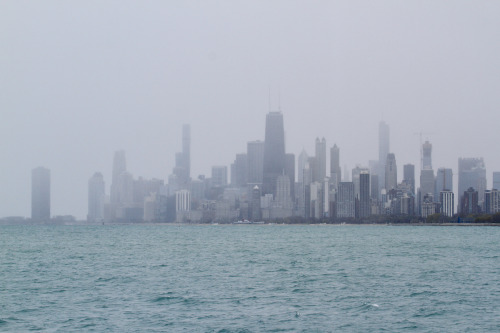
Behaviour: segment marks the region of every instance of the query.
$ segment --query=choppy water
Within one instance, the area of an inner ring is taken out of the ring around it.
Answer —
[[[81,331],[236,332],[421,331],[444,332],[500,331],[500,227],[400,227],[378,226],[197,226],[133,225],[129,226],[0,226],[0,331]]]

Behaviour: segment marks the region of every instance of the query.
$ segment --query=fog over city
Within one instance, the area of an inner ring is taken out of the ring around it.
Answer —
[[[0,216],[30,216],[31,198],[31,169],[42,165],[51,171],[51,215],[73,215],[83,220],[87,213],[88,180],[96,172],[102,172],[109,195],[114,151],[126,151],[127,169],[135,177],[167,179],[175,164],[175,153],[182,150],[182,124],[191,125],[191,178],[210,174],[212,166],[233,164],[236,154],[246,152],[247,141],[264,140],[266,114],[270,111],[282,110],[287,151],[298,156],[303,149],[314,156],[316,137],[325,138],[328,151],[335,143],[340,149],[340,166],[349,173],[355,165],[368,166],[368,160],[378,160],[378,128],[383,119],[390,127],[390,152],[395,154],[400,181],[404,164],[415,163],[417,184],[420,167],[420,139],[432,142],[432,163],[435,170],[441,167],[453,169],[455,194],[457,190],[458,157],[484,157],[488,188],[492,188],[492,171],[500,171],[500,156],[497,144],[500,140],[500,1],[117,1],[3,1],[0,5]]]

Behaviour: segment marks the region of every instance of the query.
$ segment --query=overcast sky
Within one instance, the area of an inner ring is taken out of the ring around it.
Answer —
[[[120,149],[126,150],[128,169],[135,177],[166,179],[175,165],[174,153],[181,150],[182,123],[192,124],[192,175],[209,174],[211,165],[230,165],[236,153],[245,152],[248,140],[264,139],[265,114],[269,111],[269,90],[271,94],[271,109],[281,108],[284,115],[287,151],[298,155],[303,148],[312,156],[316,136],[325,137],[329,148],[335,143],[340,147],[342,166],[368,165],[368,160],[378,158],[378,124],[383,118],[391,128],[391,151],[395,153],[400,181],[404,164],[413,163],[419,165],[419,136],[413,134],[423,130],[433,145],[433,167],[451,167],[456,175],[458,157],[485,157],[489,189],[492,171],[500,171],[500,18],[500,1],[121,1],[0,1],[0,216],[31,216],[31,169],[43,165],[52,171],[52,215],[71,214],[84,219],[87,213],[87,182],[95,171],[103,172],[109,194],[113,151]]]

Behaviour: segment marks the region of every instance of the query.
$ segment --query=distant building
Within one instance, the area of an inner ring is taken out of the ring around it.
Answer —
[[[493,184],[492,188],[495,189],[500,190],[500,172],[493,172]]]
[[[277,177],[282,174],[285,167],[285,144],[284,135],[283,114],[280,112],[269,112],[266,117],[264,153],[263,168],[263,177],[262,194],[271,194],[275,195]]]
[[[403,167],[403,181],[410,185],[411,191],[414,195],[416,193],[415,190],[415,165],[411,164],[405,164]]]
[[[485,191],[485,197],[484,201],[485,211],[486,214],[495,214],[499,212],[500,212],[500,194],[499,190],[495,189]]]
[[[453,193],[453,174],[452,169],[446,168],[439,168],[437,171],[435,181],[435,193],[436,197],[439,197],[439,193],[442,191],[452,191]]]
[[[236,187],[243,187],[247,185],[247,179],[248,173],[247,169],[248,163],[247,158],[247,154],[237,154],[234,162],[231,166],[231,186]]]
[[[298,181],[299,183],[303,183],[303,171],[307,162],[309,157],[306,151],[303,149],[298,158]]]
[[[31,217],[33,221],[42,222],[46,222],[50,220],[51,214],[50,210],[51,200],[51,184],[50,170],[43,167],[39,167],[32,170],[31,185],[32,185],[31,208]]]
[[[419,207],[421,216],[425,217],[422,208],[424,202],[423,198],[427,196],[427,200],[432,199],[434,200],[435,187],[435,183],[434,172],[432,169],[421,170],[420,179],[420,188],[419,199]]]
[[[379,189],[382,189],[386,187],[385,175],[387,156],[390,150],[390,132],[389,125],[382,121],[379,124],[379,158],[378,163],[379,171],[378,169],[379,183]]]
[[[441,213],[446,216],[451,218],[454,214],[454,209],[455,205],[454,200],[454,194],[452,191],[448,190],[442,190],[441,192],[440,190],[440,195]]]
[[[260,190],[258,186],[254,186],[252,193],[251,209],[250,212],[249,216],[250,220],[255,221],[259,221],[262,219],[261,214],[261,194]]]
[[[425,142],[422,146],[422,169],[425,170],[429,170],[433,169],[432,166],[432,156],[431,158],[432,150],[432,145],[429,141],[425,141]]]
[[[180,190],[175,193],[175,204],[176,222],[183,222],[187,220],[189,220],[189,216],[188,212],[192,211],[191,210],[191,199],[190,192],[187,190]]]
[[[120,203],[119,192],[118,194],[119,189],[118,180],[122,173],[126,172],[126,162],[125,151],[121,150],[115,152],[113,158],[112,179],[110,191],[110,199],[112,204],[116,204]]]
[[[478,204],[478,192],[471,187],[469,189],[462,194],[461,201],[461,207],[460,212],[464,215],[479,214],[480,212],[480,208]]]
[[[222,187],[227,186],[227,167],[225,166],[213,166],[212,169],[212,178],[211,176],[212,182],[212,186],[215,187]]]
[[[460,196],[459,200],[462,202],[462,198],[464,193],[471,187],[477,190],[478,194],[478,204],[482,206],[484,199],[484,193],[486,189],[486,171],[484,162],[483,158],[459,158],[458,163],[458,192]],[[460,211],[462,213],[466,213],[461,211]]]
[[[247,178],[247,182],[253,186],[257,185],[260,187],[263,181],[263,171],[264,149],[264,141],[252,141],[247,143],[247,170],[248,174]]]
[[[103,176],[100,172],[96,172],[88,181],[88,208],[87,221],[92,222],[96,221],[100,221],[104,219],[104,209],[105,189],[105,185],[104,181]]]
[[[316,174],[313,175],[313,181],[315,181],[322,182],[326,176],[326,141],[324,137],[322,139],[316,138],[315,145],[315,156],[317,161],[317,165]]]
[[[425,218],[436,213],[436,204],[434,201],[433,195],[431,194],[424,194],[423,197],[421,204],[421,216]]]
[[[365,167],[361,167],[359,165],[352,169],[352,181],[354,184],[355,197],[358,198],[360,197],[360,174],[363,173],[369,173],[369,169]]]
[[[397,169],[395,155],[392,153],[388,153],[387,156],[385,167],[385,189],[388,191],[397,187]]]
[[[342,180],[341,176],[340,159],[339,152],[339,148],[335,143],[334,145],[330,150],[330,181],[334,189],[337,189],[338,185],[338,183]]]
[[[355,218],[355,205],[354,188],[354,184],[351,182],[340,182],[338,189],[336,205],[336,212],[338,218]]]
[[[370,175],[368,171],[362,171],[359,175],[359,217],[361,218],[369,216],[371,212],[370,197]]]

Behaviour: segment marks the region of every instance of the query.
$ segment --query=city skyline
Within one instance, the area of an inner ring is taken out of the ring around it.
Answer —
[[[427,140],[422,145],[422,164],[419,186],[414,183],[414,164],[404,164],[404,175],[397,177],[397,165],[395,153],[388,153],[384,172],[386,185],[382,191],[382,201],[389,199],[387,214],[378,208],[381,197],[376,194],[379,186],[370,181],[372,176],[378,182],[377,171],[358,166],[352,168],[352,182],[343,182],[337,193],[337,179],[321,175],[321,170],[332,169],[327,162],[325,138],[315,140],[315,156],[303,161],[304,149],[297,162],[293,154],[285,154],[284,121],[282,112],[270,111],[266,117],[265,125],[267,134],[265,141],[249,141],[246,146],[261,144],[261,156],[257,159],[261,165],[263,175],[259,182],[250,181],[254,156],[249,161],[246,154],[236,154],[236,159],[229,169],[226,165],[212,165],[210,178],[203,174],[191,179],[189,172],[191,155],[190,150],[190,124],[182,124],[182,151],[175,154],[176,164],[167,180],[136,178],[127,168],[126,152],[122,150],[114,151],[111,182],[107,196],[105,181],[100,171],[95,172],[88,182],[88,209],[87,220],[92,221],[108,221],[128,219],[127,215],[146,221],[155,221],[159,196],[165,196],[165,205],[171,196],[179,208],[179,197],[189,204],[181,203],[183,217],[190,218],[191,202],[191,192],[196,192],[193,181],[208,180],[211,188],[248,188],[248,198],[253,197],[257,188],[265,203],[267,194],[277,207],[286,206],[287,212],[282,215],[264,214],[265,219],[292,216],[329,217],[332,213],[331,202],[337,202],[338,217],[366,217],[372,215],[412,214],[414,208],[417,215],[426,216],[439,211],[438,206],[431,208],[430,203],[444,200],[443,193],[449,192],[442,214],[452,216],[454,212],[463,213],[463,188],[470,192],[473,188],[480,199],[475,204],[478,210],[500,204],[495,201],[486,204],[483,199],[486,190],[495,189],[493,182],[488,188],[485,177],[486,171],[483,158],[458,158],[458,196],[453,193],[453,169],[440,167],[435,175],[432,166],[432,144]],[[36,221],[47,221],[50,217],[50,170],[42,167],[32,169],[32,219]],[[281,163],[281,174],[272,169],[277,178],[267,185],[264,175],[266,150],[268,158],[267,164],[275,165]],[[39,211],[40,183],[42,173],[44,180],[46,208],[43,218],[33,212]],[[337,163],[340,158],[339,148],[335,143],[330,150],[330,162]],[[396,189],[407,193],[402,198],[398,194],[397,209],[392,206]],[[351,208],[340,208],[344,199],[358,201],[349,204]],[[193,196],[196,203],[208,199],[205,194]],[[352,200],[344,194],[346,186],[352,186]],[[391,126],[381,121],[380,131],[387,132]],[[307,194],[300,193],[295,198],[294,187],[301,193],[305,190]],[[302,184],[297,174],[303,174]],[[414,199],[406,204],[406,197]],[[277,130],[277,136],[273,133],[274,126]],[[265,186],[274,190],[264,191]],[[312,201],[301,202],[305,198]],[[250,206],[247,211],[255,211]],[[285,156],[291,157],[288,163]],[[458,200],[455,208],[455,195]],[[266,147],[266,140],[271,142]],[[281,153],[276,153],[276,146]],[[150,208],[146,213],[148,203]]]
[[[1,69],[0,128],[2,171],[0,178],[0,216],[30,216],[30,171],[41,165],[51,170],[51,212],[55,215],[72,214],[83,220],[87,213],[87,181],[97,171],[101,172],[108,188],[112,178],[111,162],[114,151],[125,150],[127,155],[127,169],[136,177],[166,179],[175,166],[175,153],[182,151],[182,124],[191,124],[191,178],[201,174],[209,175],[213,165],[230,165],[238,154],[246,152],[248,141],[265,140],[263,121],[269,110],[282,110],[285,120],[286,152],[299,156],[304,148],[309,156],[315,156],[315,139],[325,137],[328,151],[335,143],[340,149],[340,165],[348,178],[356,164],[365,167],[378,160],[378,123],[383,121],[390,125],[390,151],[396,155],[398,175],[403,175],[403,165],[414,164],[417,184],[420,176],[420,144],[428,139],[432,144],[432,165],[435,174],[440,167],[451,168],[456,176],[458,158],[484,157],[488,189],[492,183],[492,172],[500,169],[500,158],[489,143],[500,141],[497,125],[500,121],[500,49],[495,41],[500,27],[500,3],[455,1],[451,11],[449,4],[417,1],[376,3],[368,1],[352,2],[344,1],[309,4],[291,1],[229,3],[209,2],[203,3],[130,3],[126,6],[110,3],[38,3],[4,2],[0,13]],[[457,195],[458,183],[455,175],[453,189]]]

